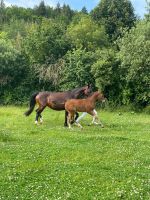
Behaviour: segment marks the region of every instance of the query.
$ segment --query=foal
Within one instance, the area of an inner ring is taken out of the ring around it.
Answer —
[[[66,101],[65,106],[65,110],[69,113],[67,121],[69,128],[71,128],[71,122],[74,121],[74,116],[76,112],[86,112],[91,115],[93,116],[92,124],[100,124],[103,128],[103,125],[98,119],[97,113],[95,109],[95,105],[97,100],[104,102],[105,100],[104,96],[101,92],[97,91],[95,92],[94,92],[92,96],[91,96],[86,99],[71,99]],[[82,127],[78,122],[75,122],[81,129]],[[97,120],[98,122],[95,121]]]

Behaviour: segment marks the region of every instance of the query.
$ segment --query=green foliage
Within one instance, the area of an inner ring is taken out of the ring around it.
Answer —
[[[0,71],[0,94],[1,102],[9,103],[13,102],[18,103],[25,101],[32,92],[44,90],[66,90],[92,82],[93,88],[98,88],[104,91],[105,95],[114,106],[122,104],[127,105],[134,104],[136,106],[144,107],[149,105],[149,84],[150,86],[149,73],[149,50],[150,46],[149,41],[150,36],[149,13],[149,4],[147,1],[147,9],[148,13],[145,17],[145,21],[141,20],[136,24],[134,10],[130,0],[101,0],[97,7],[89,14],[84,6],[81,11],[73,11],[69,6],[65,4],[61,6],[59,2],[55,8],[46,5],[43,0],[38,5],[33,8],[23,8],[16,6],[6,7],[4,1],[1,0],[0,7]],[[117,37],[121,38],[116,42]]]
[[[97,7],[91,12],[92,17],[99,23],[104,25],[106,29],[107,34],[108,34],[110,39],[114,41],[117,37],[122,35],[122,30],[125,28],[131,28],[134,24],[136,18],[135,17],[134,10],[130,0],[124,1],[126,0],[105,0],[101,0]]]
[[[82,14],[83,13],[84,14],[88,14],[88,12],[85,6],[81,9]]]
[[[23,20],[29,22],[34,21],[34,14],[32,10],[33,9],[28,8],[24,8],[15,6],[10,6],[12,7],[6,7],[5,12],[5,22],[9,23],[10,21],[15,20]]]
[[[103,91],[106,97],[107,97],[110,102],[112,101],[116,104],[121,102],[121,87],[120,76],[119,61],[117,61],[116,56],[116,51],[112,49],[102,49],[104,50],[99,50],[95,53],[96,61],[92,66],[92,73],[94,77],[96,85],[99,89]]]
[[[57,11],[56,13],[57,9],[57,6],[55,11],[55,9],[54,8],[55,18],[56,20],[62,22],[60,23],[64,23],[68,25],[68,23],[69,25],[74,15],[74,13],[69,6],[69,5],[64,4],[62,7],[61,9],[60,7],[61,11],[60,9],[60,13],[58,16]]]
[[[0,34],[0,79],[0,85],[1,89],[0,91],[0,95],[2,99],[3,103],[8,103],[18,101],[18,97],[22,98],[20,94],[21,93],[21,89],[18,94],[15,92],[15,88],[23,84],[23,80],[26,76],[27,68],[27,62],[25,58],[19,51],[15,49],[11,41],[7,38],[7,34],[3,32],[3,33]]]
[[[62,81],[62,86],[64,89],[69,88],[69,89],[84,85],[88,83],[92,83],[94,86],[94,81],[93,77],[91,73],[91,66],[94,60],[92,52],[86,52],[86,50],[80,49],[73,49],[72,51],[68,51],[66,55],[65,56],[65,65],[62,74],[63,74]]]
[[[5,18],[5,5],[3,0],[1,0],[0,3],[0,26],[3,22],[4,24]]]
[[[51,90],[55,88],[56,89],[58,89],[59,82],[57,82],[59,79],[60,74],[59,69],[60,71],[63,65],[63,57],[66,53],[70,47],[69,43],[68,42],[65,38],[64,36],[65,30],[62,24],[56,22],[52,20],[46,19],[42,19],[41,23],[39,25],[37,24],[33,24],[28,31],[27,37],[24,39],[23,48],[25,53],[28,57],[30,62],[31,70],[36,81],[40,83],[40,87],[47,90],[47,89]]]
[[[124,38],[121,39],[119,43],[120,50],[118,54],[118,56],[121,61],[121,67],[125,74],[121,74],[123,78],[121,79],[125,81],[124,92],[124,99],[125,103],[128,102],[133,102],[136,104],[142,105],[144,106],[150,103],[150,93],[149,89],[150,83],[150,50],[149,52],[150,46],[150,22],[146,21],[142,21],[144,22],[139,22],[136,27],[137,28],[133,28],[130,32],[125,34]]]
[[[78,22],[74,21],[73,22],[68,28],[66,33],[68,38],[72,41],[73,45],[77,47],[78,48],[82,47],[87,49],[88,50],[94,50],[98,48],[101,48],[108,45],[107,39],[108,39],[106,35],[105,30],[103,26],[99,26],[95,23],[92,20],[90,16],[82,14],[80,19]]]
[[[24,41],[24,47],[25,53],[29,56],[31,63],[43,63],[41,64],[48,62],[48,63],[52,63],[59,58],[60,58],[65,54],[68,49],[68,44],[63,37],[65,30],[62,24],[56,22],[52,20],[46,19],[43,18],[40,24],[33,24],[28,31],[28,34]]]
[[[12,40],[17,40],[17,37],[22,37],[22,38],[26,36],[27,32],[27,27],[28,27],[27,23],[23,20],[21,20],[11,19],[9,23],[7,25],[7,23],[3,25],[3,31],[6,32],[7,32],[7,37]]]
[[[47,12],[46,7],[44,1],[41,1],[39,5],[39,7],[38,5],[35,9],[36,14],[39,16],[47,17]]]
[[[150,1],[148,0],[146,0],[147,6],[146,5],[147,13],[145,15],[146,19],[149,20],[150,20]]]

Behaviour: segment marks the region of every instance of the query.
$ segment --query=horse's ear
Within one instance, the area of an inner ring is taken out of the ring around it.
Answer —
[[[92,84],[88,83],[88,88],[91,88],[92,86]]]

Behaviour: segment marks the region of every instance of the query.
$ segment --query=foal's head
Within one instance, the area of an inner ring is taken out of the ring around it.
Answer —
[[[96,93],[95,91],[95,95],[97,99],[98,100],[104,102],[105,102],[106,98],[104,96],[102,92],[97,91]]]

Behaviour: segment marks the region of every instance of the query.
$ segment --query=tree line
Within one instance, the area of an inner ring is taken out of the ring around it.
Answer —
[[[150,6],[147,2],[147,12],[143,20],[135,15],[133,6],[130,0],[101,0],[97,6],[89,13],[84,6],[81,11],[72,10],[68,4],[62,6],[58,3],[55,8],[45,5],[44,1],[33,8],[25,8],[14,6],[6,7],[4,1],[1,0],[0,5],[0,98],[2,104],[8,104],[12,103],[19,104],[26,102],[31,94],[36,91],[46,90],[51,91],[60,91],[67,90],[90,83],[92,84],[93,88],[102,90],[112,106],[122,105],[132,105],[143,108],[149,105],[150,101],[150,10]]]

